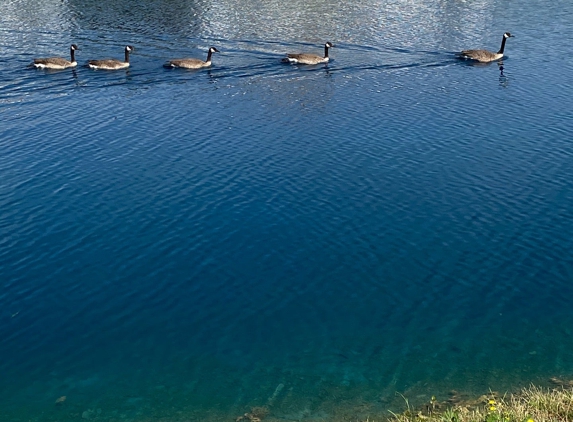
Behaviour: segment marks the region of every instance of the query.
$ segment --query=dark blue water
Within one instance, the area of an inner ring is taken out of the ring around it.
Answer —
[[[373,420],[405,406],[399,392],[416,404],[436,395],[442,401],[451,389],[478,394],[573,375],[573,143],[573,6],[567,1],[382,1],[355,0],[341,5],[320,1],[268,2],[33,0],[6,0],[0,6],[0,419],[8,421],[191,421],[232,420],[255,406],[268,406],[268,420]],[[504,63],[475,67],[455,60],[453,52],[466,48],[498,49],[503,31],[517,35],[508,41]],[[79,44],[78,69],[51,73],[25,68],[36,57],[67,54],[71,43]],[[321,51],[325,41],[334,42],[331,64],[305,68],[280,63],[285,52]],[[211,69],[198,71],[166,70],[161,65],[167,59],[190,56],[204,58],[209,45],[219,48]],[[122,57],[125,44],[136,46],[129,71],[92,71],[82,66],[89,58]]]

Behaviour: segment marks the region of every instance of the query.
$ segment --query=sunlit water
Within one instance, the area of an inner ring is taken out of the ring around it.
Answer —
[[[415,403],[446,398],[449,390],[478,394],[573,375],[573,146],[572,142],[573,6],[567,1],[368,1],[186,1],[6,0],[0,3],[0,413],[1,421],[190,421],[233,420],[255,406],[268,406],[268,420],[370,420],[405,407],[399,392]],[[480,47],[498,50],[503,31],[512,31],[503,64],[472,66],[454,59],[455,50]],[[34,57],[68,54],[70,43],[78,43],[78,69],[51,73],[26,68]],[[325,41],[333,41],[332,63],[308,68],[280,63],[285,52],[321,51]],[[95,72],[83,66],[89,58],[122,57],[125,44],[136,46],[129,71]],[[210,70],[184,71],[163,69],[165,59],[193,56],[204,58],[209,45],[219,48]]]

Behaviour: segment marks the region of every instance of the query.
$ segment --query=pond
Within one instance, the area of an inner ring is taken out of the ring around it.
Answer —
[[[372,420],[405,409],[403,395],[416,405],[435,397],[444,401],[452,389],[467,395],[506,390],[573,374],[573,258],[573,103],[573,5],[564,1],[352,0],[348,2],[227,0],[5,0],[0,3],[0,395],[0,418],[12,421],[145,421],[234,420],[256,406],[268,409],[267,421]],[[504,61],[481,65],[456,59],[455,52],[473,47],[497,51],[506,30],[516,36],[507,41]],[[49,72],[28,67],[35,57],[68,56],[71,43],[78,44],[76,68]],[[333,42],[329,63],[311,66],[282,63],[286,52],[323,53],[325,42]],[[167,60],[184,57],[205,58],[211,45],[217,49],[210,68],[194,71],[162,67]],[[122,58],[125,45],[134,45],[128,70],[104,71],[86,68],[87,59]]]

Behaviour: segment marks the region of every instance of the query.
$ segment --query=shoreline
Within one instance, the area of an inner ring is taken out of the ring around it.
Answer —
[[[462,400],[458,401],[454,395],[447,402],[438,402],[433,396],[430,401],[420,408],[411,407],[404,397],[406,409],[400,414],[392,413],[392,417],[386,419],[392,422],[411,422],[415,421],[438,422],[528,422],[569,421],[573,416],[573,380],[567,380],[554,377],[549,380],[555,386],[546,388],[533,385],[523,388],[516,392],[502,394],[490,391],[476,399]],[[375,420],[367,418],[368,422]]]
[[[74,395],[56,397],[51,404],[41,409],[33,408],[37,403],[25,408],[0,409],[0,419],[12,422],[56,422],[81,421],[110,422],[187,422],[195,421],[208,422],[217,421],[258,422],[439,422],[536,422],[573,420],[573,379],[552,377],[548,380],[509,391],[485,391],[481,394],[467,391],[436,391],[436,396],[421,393],[413,389],[394,393],[391,398],[379,394],[377,398],[361,394],[359,389],[349,391],[339,387],[324,388],[316,397],[293,394],[293,389],[282,383],[273,388],[270,394],[251,401],[247,406],[237,402],[232,406],[226,406],[215,396],[211,402],[197,406],[193,399],[175,388],[158,388],[154,394],[137,397],[127,395],[115,397],[115,401],[101,397],[87,406],[86,401]]]

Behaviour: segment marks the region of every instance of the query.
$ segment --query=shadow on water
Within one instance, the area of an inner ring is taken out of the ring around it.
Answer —
[[[167,77],[171,78],[173,83],[185,83],[191,80],[199,79],[204,80],[216,87],[217,80],[225,77],[225,68],[214,68],[210,67],[206,68],[196,69],[174,68],[170,66],[163,66],[164,73]]]
[[[506,68],[503,60],[498,60],[490,62],[485,63],[472,60],[468,60],[457,56],[454,60],[464,66],[471,68],[489,68],[496,65],[499,71],[499,85],[504,88],[507,88],[509,85],[509,80],[505,72]]]
[[[92,69],[87,65],[82,66],[85,70],[84,75],[86,76],[82,85],[86,87],[105,87],[128,84],[129,83],[134,82],[134,73],[130,68],[115,70],[99,70]]]
[[[32,63],[25,68],[29,71],[34,72],[41,75],[51,75],[52,78],[57,79],[60,77],[65,80],[67,80],[67,74],[71,74],[74,79],[77,79],[78,77],[77,67],[73,67],[65,69],[54,69],[46,68],[42,69],[34,67]]]
[[[457,57],[456,56],[455,61],[461,63],[461,64],[469,67],[482,68],[487,68],[493,65],[493,64],[497,64],[499,66],[503,65],[503,62],[499,61],[485,62],[481,62],[473,60],[464,59],[464,58]]]

